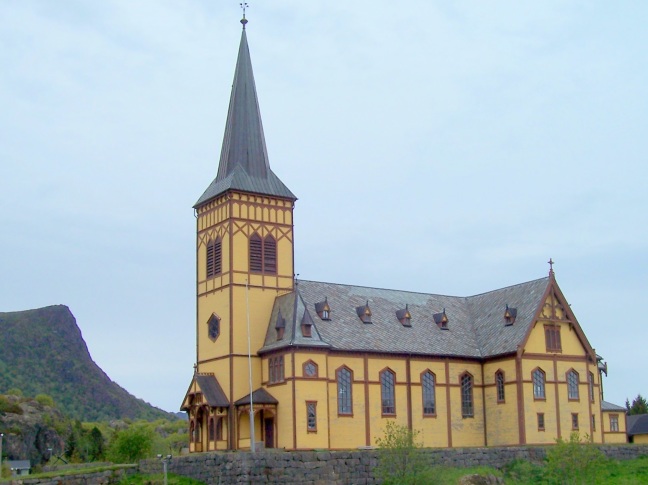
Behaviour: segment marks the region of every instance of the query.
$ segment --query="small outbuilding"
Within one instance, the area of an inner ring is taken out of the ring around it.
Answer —
[[[631,443],[644,444],[648,444],[648,414],[640,414],[638,415],[632,415],[627,417],[627,431],[628,441]]]

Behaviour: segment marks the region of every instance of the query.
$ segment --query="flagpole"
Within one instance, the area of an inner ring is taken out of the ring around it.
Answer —
[[[246,278],[246,303],[247,325],[248,360],[249,373],[250,405],[249,417],[250,423],[250,450],[253,454],[255,451],[255,434],[254,419],[253,402],[252,373],[251,350],[250,318],[249,305],[249,284]]]

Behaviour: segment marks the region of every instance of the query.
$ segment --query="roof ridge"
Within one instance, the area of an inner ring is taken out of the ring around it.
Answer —
[[[331,282],[300,279],[296,280],[297,283],[301,282],[341,286],[385,291],[414,294],[418,295],[435,296],[448,298],[469,299],[479,296],[485,295],[499,291],[524,285],[550,279],[546,276],[544,277],[524,282],[511,285],[472,295],[463,296],[459,295],[452,295],[436,293],[408,290],[403,290],[392,288],[376,287],[342,283],[335,283]]]

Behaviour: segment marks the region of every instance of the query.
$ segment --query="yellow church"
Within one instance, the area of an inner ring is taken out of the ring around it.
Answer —
[[[425,447],[493,446],[554,443],[576,431],[598,443],[625,443],[625,409],[602,401],[602,373],[608,370],[592,347],[558,285],[552,266],[547,277],[468,297],[446,296],[294,279],[293,208],[297,199],[270,168],[246,35],[244,20],[217,176],[194,205],[197,217],[197,281],[196,360],[194,373],[181,407],[189,416],[190,452],[259,448],[310,449],[347,449],[375,446],[389,420],[417,431]]]

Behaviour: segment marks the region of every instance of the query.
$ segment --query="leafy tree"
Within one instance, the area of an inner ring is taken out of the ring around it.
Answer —
[[[93,461],[97,461],[102,459],[104,454],[104,440],[103,435],[99,429],[95,425],[89,433],[87,438],[88,446],[88,460]]]
[[[375,443],[380,447],[379,456],[379,462],[376,468],[376,475],[383,480],[382,484],[407,484],[428,483],[425,478],[420,476],[425,466],[420,450],[421,444],[418,440],[419,431],[412,430],[405,426],[399,425],[392,421],[387,421],[383,438],[378,438]]]
[[[639,394],[638,394],[636,398],[632,401],[632,406],[627,398],[626,400],[626,407],[629,415],[648,414],[648,401]]]
[[[114,436],[108,451],[108,458],[115,463],[133,463],[147,457],[150,453],[152,448],[154,437],[154,433],[150,426],[143,424],[134,424],[128,428],[117,432]]]
[[[579,433],[573,431],[568,442],[559,438],[556,445],[547,451],[547,461],[545,476],[549,483],[572,485],[580,484],[587,485],[601,483],[610,472],[609,460],[597,446],[593,445],[590,437],[586,435],[581,439]]]

